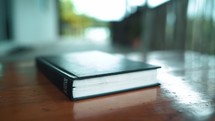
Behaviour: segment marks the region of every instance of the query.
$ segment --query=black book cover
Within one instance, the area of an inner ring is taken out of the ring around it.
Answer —
[[[42,72],[62,91],[71,99],[74,99],[73,94],[73,88],[75,88],[73,85],[73,81],[76,80],[76,81],[80,81],[93,78],[97,78],[107,76],[125,74],[133,72],[136,72],[150,70],[155,70],[161,67],[148,64],[142,62],[138,62],[132,61],[122,57],[114,56],[113,55],[97,51],[90,51],[88,52],[70,53],[62,55],[46,56],[37,57],[36,60],[36,64],[39,69]]]

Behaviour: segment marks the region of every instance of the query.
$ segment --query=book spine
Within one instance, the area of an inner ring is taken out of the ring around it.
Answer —
[[[69,74],[66,73],[61,70],[48,62],[45,60],[41,58],[36,58],[36,65],[37,67],[49,80],[59,89],[72,100],[73,100],[73,92],[72,94],[73,82],[74,78],[70,77]]]

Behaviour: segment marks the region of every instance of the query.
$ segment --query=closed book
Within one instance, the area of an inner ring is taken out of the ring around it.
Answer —
[[[82,52],[70,53],[61,55],[43,56],[36,58],[36,64],[39,70],[46,75],[49,80],[54,84],[71,99],[74,100],[89,98],[104,95],[126,91],[148,87],[153,86],[159,85],[157,78],[157,69],[161,67],[140,62],[134,61],[121,57],[98,51],[89,51],[87,52]]]

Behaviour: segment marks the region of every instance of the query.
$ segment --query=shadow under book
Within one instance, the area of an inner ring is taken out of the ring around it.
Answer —
[[[157,78],[157,69],[161,67],[152,65],[142,62],[138,62],[127,59],[123,57],[116,56],[106,53],[98,51],[89,51],[87,52],[82,52],[70,53],[62,55],[42,56],[36,58],[36,64],[39,70],[46,75],[48,79],[52,82],[71,99],[74,100],[89,98],[104,95],[126,91],[143,88],[146,87],[159,85]]]

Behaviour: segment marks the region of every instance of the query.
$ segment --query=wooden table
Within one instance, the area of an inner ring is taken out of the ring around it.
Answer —
[[[106,96],[72,102],[62,93],[44,76],[36,69],[33,59],[32,61],[4,62],[0,63],[0,121],[74,121],[72,120],[100,121],[149,121],[215,121],[215,61],[214,56],[197,55],[194,53],[187,53],[182,56],[175,54],[167,53],[166,56],[162,53],[153,53],[149,58],[149,63],[158,64],[163,68],[159,70],[158,77],[161,83],[161,86],[143,89]]]

